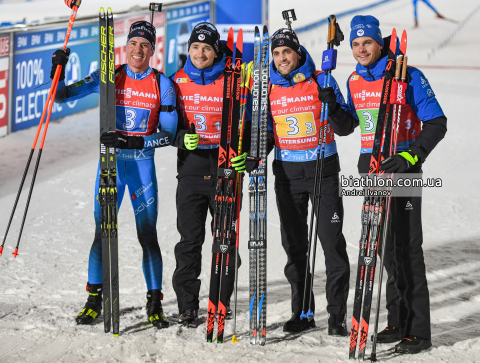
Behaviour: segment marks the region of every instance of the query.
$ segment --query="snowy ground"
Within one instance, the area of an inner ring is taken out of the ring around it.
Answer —
[[[18,258],[11,256],[21,221],[21,212],[14,220],[0,264],[0,362],[146,362],[223,361],[330,362],[347,360],[348,338],[332,338],[327,335],[324,267],[320,250],[316,271],[317,329],[298,335],[287,335],[282,332],[282,324],[290,315],[290,290],[283,275],[285,256],[280,244],[279,224],[273,188],[273,177],[269,179],[268,280],[268,344],[264,347],[250,346],[246,338],[248,325],[248,255],[245,243],[239,248],[244,263],[239,273],[238,333],[244,338],[237,344],[208,344],[204,341],[205,323],[197,329],[186,329],[176,324],[178,313],[171,278],[175,265],[173,249],[178,240],[174,197],[176,188],[176,150],[172,148],[158,149],[156,160],[161,206],[158,224],[158,233],[164,261],[164,307],[172,327],[158,332],[146,323],[145,306],[145,287],[141,266],[141,252],[136,237],[133,213],[127,201],[120,213],[120,255],[121,333],[118,339],[103,333],[102,324],[78,327],[73,319],[85,303],[88,253],[93,237],[93,214],[94,182],[97,165],[98,108],[51,123]],[[432,12],[423,4],[419,4],[420,28],[413,30],[413,12],[410,0],[398,0],[367,11],[380,19],[383,34],[388,34],[394,25],[398,30],[407,29],[409,36],[408,51],[410,64],[430,66],[423,68],[449,120],[448,133],[429,158],[424,167],[425,177],[441,177],[444,187],[424,191],[423,209],[425,252],[431,298],[433,341],[433,349],[408,359],[413,362],[476,362],[480,349],[480,224],[480,198],[476,189],[480,174],[478,164],[473,157],[474,136],[480,132],[474,107],[480,96],[480,73],[478,61],[480,54],[480,10],[460,25],[435,19]],[[0,232],[5,230],[35,131],[30,129],[0,139]],[[358,7],[358,1],[345,0],[320,5],[313,2],[295,4],[298,21],[293,25],[299,27],[336,13]],[[345,211],[344,231],[347,241],[352,271],[356,271],[361,199],[349,197],[344,199]],[[355,175],[360,143],[358,129],[354,135],[337,139],[343,175]],[[439,11],[462,22],[478,7],[478,2],[465,0],[432,0]],[[346,41],[339,49],[339,66],[334,75],[344,92],[346,81],[355,64]],[[311,32],[299,34],[300,41],[309,49],[317,61],[325,45],[326,26]],[[205,318],[208,290],[210,240],[207,233],[204,249],[200,315]],[[291,7],[291,2],[271,0],[269,10],[271,31],[283,26],[280,11]],[[378,355],[383,361],[401,362],[406,359],[393,354],[393,345],[380,345]],[[351,16],[338,19],[347,39]],[[16,5],[10,2],[0,5],[2,17]],[[246,242],[247,230],[245,221],[241,227],[242,242]],[[131,1],[115,1],[117,7],[130,7]],[[386,316],[382,309],[380,327],[385,326]],[[231,338],[232,324],[227,322],[226,333]],[[354,294],[351,289],[349,301],[349,315]],[[25,191],[19,205],[22,211],[25,199]],[[248,220],[244,209],[242,221]],[[446,46],[439,45],[450,38]],[[51,0],[38,1],[42,5]]]

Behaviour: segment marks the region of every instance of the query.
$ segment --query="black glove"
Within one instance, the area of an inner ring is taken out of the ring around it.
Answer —
[[[52,56],[52,65],[50,77],[53,80],[57,65],[62,65],[59,81],[61,81],[65,79],[65,65],[67,64],[69,57],[70,52],[70,48],[67,48],[65,51],[63,48],[56,50]]]
[[[387,173],[397,172],[395,173],[404,173],[418,163],[419,159],[414,153],[409,150],[408,152],[402,152],[383,160],[379,168]]]
[[[324,88],[317,87],[317,90],[319,94],[318,97],[321,102],[329,105],[328,109],[328,113],[330,114],[334,114],[336,112],[337,108],[337,98],[333,88],[329,86]]]
[[[260,164],[261,158],[258,157],[248,156],[247,155],[245,164],[246,170],[249,174],[250,173],[254,170],[258,168]]]
[[[100,137],[100,141],[106,146],[108,146],[123,149],[144,149],[144,138],[141,136],[128,136],[116,131],[115,132],[111,131],[112,132],[104,132]]]

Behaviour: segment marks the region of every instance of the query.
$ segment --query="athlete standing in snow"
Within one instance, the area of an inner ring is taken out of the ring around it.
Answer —
[[[135,215],[138,238],[143,250],[143,269],[147,287],[147,315],[151,323],[158,328],[166,328],[169,324],[164,315],[161,303],[163,266],[161,253],[157,238],[158,192],[154,161],[155,148],[171,145],[175,137],[177,126],[176,98],[173,84],[169,79],[149,66],[150,59],[154,53],[156,36],[154,27],[148,22],[140,21],[132,24],[126,42],[127,64],[117,68],[115,84],[116,92],[116,121],[117,131],[102,134],[100,138],[103,145],[117,147],[117,184],[118,208],[120,208],[127,185]],[[95,190],[97,197],[94,203],[94,212],[96,228],[94,241],[90,251],[87,288],[89,295],[86,305],[76,319],[77,324],[89,324],[100,314],[102,306],[102,259],[100,206],[98,200],[99,180],[97,171]],[[63,103],[81,98],[93,93],[99,93],[99,69],[80,81],[68,86],[64,84],[64,68],[63,66],[55,102]],[[70,50],[59,49],[54,53],[52,71],[53,73],[58,63],[65,67]]]
[[[217,30],[211,23],[202,22],[194,28],[188,43],[188,57],[184,67],[171,76],[176,88],[179,119],[179,127],[174,145],[178,148],[177,161],[178,183],[176,199],[177,207],[177,228],[181,238],[175,249],[176,267],[173,277],[173,286],[177,295],[179,314],[179,323],[196,328],[198,321],[199,295],[201,282],[199,278],[201,272],[202,248],[205,238],[205,226],[208,210],[213,217],[215,202],[218,161],[218,150],[220,139],[224,83],[225,54],[221,50],[220,36]],[[231,160],[237,171],[241,172],[245,170],[245,153]],[[245,126],[243,150],[248,150],[246,143],[250,140],[249,121]],[[227,319],[232,318],[232,312],[228,303],[227,308]],[[229,287],[229,297],[233,293],[233,278]],[[192,122],[195,126],[196,133],[191,135],[190,130]],[[234,265],[230,268],[235,269]]]
[[[385,258],[385,266],[388,274],[387,293],[388,327],[378,334],[378,343],[402,341],[394,347],[397,353],[417,353],[431,346],[430,307],[422,245],[423,241],[421,215],[421,197],[393,197],[391,203],[391,223],[386,243]],[[378,113],[378,108],[368,107],[373,104],[379,105],[387,60],[386,51],[389,47],[386,41],[382,38],[378,20],[372,16],[355,16],[351,22],[350,42],[353,54],[358,63],[347,83],[349,105],[355,108],[360,122],[362,140],[358,169],[360,173],[368,173]],[[414,67],[408,67],[407,76],[406,105],[402,106],[401,117],[398,131],[397,154],[381,162],[380,169],[388,173],[414,173],[421,177],[422,171],[421,167],[430,153],[446,133],[446,118],[428,81],[421,71]],[[349,125],[354,126],[355,122],[349,119]]]
[[[339,174],[340,168],[334,133],[341,136],[353,133],[354,125],[347,128],[342,127],[344,118],[353,118],[347,105],[335,80],[331,77],[332,87],[321,89],[319,85],[324,83],[324,73],[316,70],[315,64],[306,49],[301,46],[295,33],[287,29],[280,29],[271,37],[273,60],[270,66],[270,76],[271,86],[269,97],[271,115],[269,129],[270,146],[275,142],[275,157],[273,168],[277,205],[280,218],[282,243],[288,258],[285,268],[285,274],[291,286],[292,299],[291,306],[293,315],[285,324],[283,330],[287,332],[299,332],[315,326],[315,320],[300,319],[300,314],[304,309],[303,302],[308,243],[308,227],[307,223],[309,199],[313,201],[316,160],[319,149],[318,142],[322,101],[329,104],[324,167],[320,208],[318,219],[318,234],[324,251],[327,277],[326,289],[329,335],[342,336],[348,335],[345,326],[350,269],[345,240],[342,231],[344,214],[342,199],[339,195]],[[312,295],[311,311],[316,311],[310,285],[304,296]],[[309,283],[312,276],[307,276]]]

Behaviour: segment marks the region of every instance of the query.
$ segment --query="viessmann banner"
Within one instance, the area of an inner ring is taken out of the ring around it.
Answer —
[[[14,54],[13,98],[10,103],[13,109],[12,118],[12,128],[13,132],[33,126],[39,122],[51,84],[50,76],[51,66],[51,58],[54,51],[62,47],[66,33],[65,27],[55,29],[24,33],[20,32],[15,35]],[[66,69],[65,81],[67,85],[71,84],[81,79],[99,67],[99,33],[98,22],[88,25],[73,27],[68,45],[71,51]],[[98,95],[90,95],[82,99],[62,104],[54,104],[52,111],[52,120],[98,106]]]

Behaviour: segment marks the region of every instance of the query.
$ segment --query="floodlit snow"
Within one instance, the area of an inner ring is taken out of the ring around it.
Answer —
[[[248,285],[247,218],[246,208],[242,211],[240,252],[243,262],[239,275],[237,334],[242,338],[238,344],[230,343],[233,325],[231,320],[226,323],[227,343],[220,345],[205,342],[205,321],[210,269],[211,235],[207,233],[203,253],[200,315],[204,322],[196,329],[188,329],[176,324],[178,312],[171,279],[175,266],[173,250],[179,238],[176,228],[176,150],[172,147],[157,150],[156,161],[160,203],[158,233],[164,264],[164,309],[171,326],[165,330],[157,330],[147,323],[145,308],[145,285],[141,265],[142,254],[136,235],[133,211],[127,200],[121,208],[119,219],[119,245],[121,324],[119,338],[103,333],[103,322],[90,326],[77,326],[74,319],[86,301],[87,262],[94,231],[93,211],[94,183],[98,160],[98,108],[51,122],[18,257],[12,256],[21,221],[23,208],[28,192],[24,191],[0,261],[0,361],[5,363],[22,362],[230,362],[234,361],[315,362],[347,361],[348,338],[335,338],[327,336],[324,263],[319,250],[315,281],[317,301],[316,328],[303,334],[289,335],[282,332],[282,324],[290,317],[290,289],[283,274],[286,259],[281,244],[272,173],[268,183],[268,250],[267,345],[263,347],[248,344]],[[480,353],[480,225],[479,170],[474,139],[480,132],[476,108],[480,94],[480,10],[463,23],[479,5],[474,0],[431,0],[441,13],[462,22],[457,24],[437,19],[423,3],[419,4],[420,27],[413,30],[413,10],[410,0],[397,0],[360,13],[376,15],[380,20],[383,34],[388,35],[393,27],[407,30],[409,64],[420,66],[429,80],[448,119],[448,133],[424,164],[424,177],[442,177],[444,187],[424,190],[423,210],[424,248],[431,299],[433,349],[407,359],[417,362],[476,362]],[[36,129],[32,128],[0,138],[0,231],[4,234]],[[0,21],[37,20],[47,16],[69,15],[61,0],[40,0],[27,3],[8,1],[0,4]],[[347,321],[350,325],[358,247],[361,198],[346,197],[344,228],[352,269]],[[352,0],[330,2],[304,1],[294,3],[297,17],[294,28],[312,23],[330,15],[358,7],[360,2]],[[360,141],[358,128],[354,134],[337,140],[343,176],[355,175]],[[339,66],[333,73],[344,93],[346,80],[355,67],[348,43],[350,15],[338,19],[347,39],[339,48]],[[306,33],[298,33],[299,38],[318,63],[326,42],[326,25]],[[125,0],[93,2],[84,1],[78,15],[95,15],[99,5],[112,6],[116,11],[129,9],[133,2]],[[269,1],[270,32],[284,26],[280,11],[293,7],[292,1]],[[408,358],[394,354],[393,344],[378,345],[378,359],[401,363]],[[379,327],[386,326],[386,312],[382,305]],[[31,181],[33,163],[26,183]],[[472,67],[456,70],[456,66]]]

